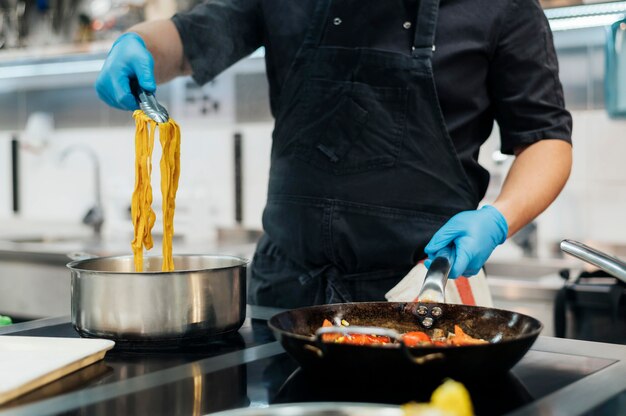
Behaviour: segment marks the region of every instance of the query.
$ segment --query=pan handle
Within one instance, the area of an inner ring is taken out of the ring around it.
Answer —
[[[444,354],[440,353],[433,353],[420,356],[415,356],[404,342],[402,334],[395,330],[391,329],[377,327],[357,326],[352,326],[346,327],[335,326],[331,327],[320,327],[315,333],[315,339],[317,346],[315,353],[321,358],[325,355],[325,344],[322,339],[322,335],[327,334],[361,334],[383,336],[388,337],[399,344],[405,355],[411,362],[418,365],[422,365],[433,361],[445,359]]]
[[[402,349],[405,355],[413,364],[422,365],[427,364],[434,361],[444,360],[445,358],[444,354],[440,352],[435,353],[431,353],[420,356],[414,355],[411,351],[406,345],[407,344],[402,343]]]

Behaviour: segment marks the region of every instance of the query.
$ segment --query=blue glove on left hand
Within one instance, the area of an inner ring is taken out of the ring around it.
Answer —
[[[508,232],[508,225],[505,218],[495,207],[487,205],[478,210],[466,211],[456,214],[441,228],[436,232],[426,247],[425,252],[429,258],[425,263],[428,268],[433,259],[439,255],[454,258],[452,267],[449,277],[453,279],[462,276],[471,276],[477,274],[495,248],[506,240]],[[454,249],[454,256],[447,255],[452,246]]]

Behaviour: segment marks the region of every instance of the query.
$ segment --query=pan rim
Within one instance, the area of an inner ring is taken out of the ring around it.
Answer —
[[[515,338],[504,339],[497,342],[490,342],[487,344],[454,346],[429,346],[405,347],[412,350],[445,351],[463,349],[483,348],[496,345],[505,345],[522,340],[536,339],[540,334],[544,327],[543,323],[534,317],[524,314],[504,309],[469,305],[457,304],[437,303],[441,305],[471,308],[476,308],[480,310],[501,311],[518,315],[536,322],[539,327],[527,333]],[[339,303],[307,306],[283,311],[272,316],[268,321],[268,326],[272,331],[281,333],[295,339],[316,343],[318,339],[313,335],[309,336],[293,333],[277,327],[275,323],[279,316],[305,309],[313,309],[338,306],[342,305],[363,304],[373,305],[378,304],[383,305],[395,304],[397,305],[418,304],[424,302],[396,302],[377,301],[373,302],[359,302]],[[374,348],[402,348],[401,344],[393,344],[383,345],[374,344],[370,345],[359,345],[359,347]]]

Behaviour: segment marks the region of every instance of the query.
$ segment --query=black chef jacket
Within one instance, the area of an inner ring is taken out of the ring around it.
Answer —
[[[474,187],[478,201],[485,195],[490,174],[477,163],[479,148],[490,135],[495,119],[500,127],[502,153],[512,154],[516,147],[530,144],[543,139],[558,139],[571,142],[572,119],[564,105],[562,88],[558,76],[558,64],[548,23],[537,0],[441,0],[433,59],[436,88],[447,127],[461,161]],[[273,110],[291,64],[303,40],[311,19],[316,0],[208,0],[189,11],[175,15],[172,19],[180,34],[185,54],[191,65],[194,79],[201,84],[206,83],[227,67],[262,46],[266,48],[266,63],[270,89],[270,99]],[[413,37],[418,0],[335,0],[331,6],[323,42],[354,48],[364,47],[388,50],[409,54]]]

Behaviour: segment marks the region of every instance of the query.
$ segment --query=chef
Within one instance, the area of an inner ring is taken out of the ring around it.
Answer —
[[[490,305],[481,268],[494,249],[547,208],[562,190],[571,170],[571,117],[565,108],[551,32],[538,0],[208,0],[170,19],[137,24],[115,41],[95,85],[100,98],[110,105],[127,111],[138,108],[128,84],[134,76],[145,90],[155,91],[158,84],[187,73],[202,85],[239,60],[264,45],[271,109],[275,118],[268,197],[263,216],[264,234],[258,245],[250,269],[249,295],[251,303],[287,308],[325,303],[399,299],[404,291],[422,283],[425,259],[444,254],[453,261],[451,277],[480,275],[456,280],[457,302]],[[490,134],[495,120],[500,127],[501,151],[516,157],[495,202],[478,208],[488,186],[489,174],[478,162],[479,149]]]

